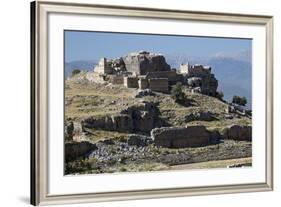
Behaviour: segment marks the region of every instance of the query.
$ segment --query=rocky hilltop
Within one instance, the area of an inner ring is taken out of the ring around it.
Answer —
[[[98,64],[94,66],[94,71],[81,72],[66,80],[65,86],[65,158],[66,162],[65,169],[65,174],[86,173],[98,173],[126,171],[143,171],[172,169],[174,165],[179,165],[197,162],[251,157],[251,116],[250,112],[225,102],[217,91],[218,82],[211,70],[211,66],[181,64],[178,69],[172,69],[163,55],[141,51],[136,53],[130,53],[123,57],[113,59],[101,58]]]

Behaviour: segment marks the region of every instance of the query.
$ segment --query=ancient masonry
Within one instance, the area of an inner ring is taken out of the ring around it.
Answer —
[[[168,127],[156,128],[151,131],[151,136],[154,141],[155,145],[159,146],[176,148],[187,147],[198,147],[208,145],[210,142],[210,132],[204,127],[206,126],[190,126],[186,127]]]
[[[140,52],[130,53],[123,57],[112,59],[101,58],[98,65],[95,65],[94,72],[99,74],[99,76],[104,78],[107,77],[107,80],[114,84],[122,84],[128,88],[150,89],[153,91],[167,93],[172,85],[176,84],[178,82],[188,86],[192,92],[196,92],[212,96],[216,96],[217,92],[218,82],[214,75],[211,72],[211,66],[183,64],[179,65],[179,70],[173,69],[167,63],[164,56],[160,54],[157,54],[144,51],[138,51]]]

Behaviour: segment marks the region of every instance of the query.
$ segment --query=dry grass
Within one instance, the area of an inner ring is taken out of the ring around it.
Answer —
[[[134,93],[134,89],[128,89],[122,86],[116,86],[101,84],[93,84],[87,83],[83,84],[79,84],[71,82],[66,82],[65,97],[66,101],[65,114],[66,118],[70,118],[78,120],[84,117],[93,116],[101,116],[118,113],[120,110],[124,109],[135,102],[133,98]]]
[[[191,106],[186,107],[176,103],[174,101],[169,95],[161,95],[159,106],[159,109],[161,113],[161,117],[165,120],[171,125],[175,126],[198,125],[203,125],[212,130],[217,129],[219,130],[229,125],[236,124],[251,125],[251,119],[244,117],[229,119],[225,119],[225,111],[227,104],[221,101],[216,98],[200,94],[195,94],[187,93],[187,97],[191,100]],[[211,121],[198,121],[186,122],[185,116],[191,113],[204,112],[208,111],[212,112],[217,120]]]
[[[140,99],[134,97],[138,89],[130,89],[126,88],[122,85],[102,84],[84,82],[76,83],[70,80],[66,81],[65,97],[66,101],[65,114],[66,118],[77,120],[90,116],[96,117],[115,114],[128,107],[136,104],[143,100],[158,103],[161,118],[167,123],[172,126],[203,125],[210,129],[215,129],[220,130],[225,127],[234,124],[251,125],[251,119],[244,117],[229,119],[225,119],[225,111],[227,104],[221,101],[216,98],[200,94],[193,94],[186,92],[187,97],[190,101],[191,106],[184,106],[177,103],[171,98],[169,94],[156,93],[156,95],[144,97]],[[206,112],[209,111],[215,116],[216,120],[212,121],[197,121],[187,122],[185,118],[187,114],[199,112]]]
[[[122,139],[126,140],[127,138],[127,133],[125,133],[114,131],[99,130],[95,129],[86,129],[90,134],[91,135],[87,136],[87,140],[91,141],[93,143],[97,142],[103,139]]]

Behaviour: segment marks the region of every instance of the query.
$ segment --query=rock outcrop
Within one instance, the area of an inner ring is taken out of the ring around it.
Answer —
[[[133,123],[132,118],[130,115],[126,114],[116,114],[116,115],[100,117],[89,117],[82,120],[81,123],[84,128],[93,128],[106,130],[113,131],[125,132],[129,132],[133,130]]]
[[[154,141],[155,145],[165,147],[174,148],[195,147],[205,146],[209,144],[210,143],[210,139],[211,133],[204,127],[206,126],[189,126],[187,127],[168,127],[156,128],[151,131],[151,136]]]
[[[185,116],[185,120],[186,122],[197,121],[211,121],[215,120],[215,118],[213,114],[209,111],[205,112],[203,112],[191,113]]]
[[[252,141],[252,128],[253,127],[249,126],[232,125],[224,129],[222,135],[224,139],[229,139],[241,141]]]
[[[137,98],[141,98],[147,96],[151,96],[155,95],[152,91],[151,89],[146,89],[142,90],[139,90],[135,96]]]
[[[96,145],[86,141],[81,141],[83,142],[69,142],[65,143],[65,160],[68,161],[74,160],[79,157],[84,156],[92,151],[97,149]]]
[[[149,133],[153,128],[161,126],[161,121],[159,118],[159,112],[157,106],[153,103],[149,103],[145,102],[137,105],[132,106],[122,111],[118,114],[110,116],[100,117],[94,118],[96,117],[90,117],[82,120],[82,126],[86,128],[94,128],[113,131],[126,132],[130,132],[139,131]]]
[[[73,136],[74,132],[73,134],[74,129],[74,125],[72,121],[66,121],[64,127],[64,139],[67,141],[69,141],[73,139]]]
[[[144,102],[130,107],[129,107],[125,110],[121,112],[121,114],[125,114],[130,116],[132,120],[133,131],[139,131],[149,133],[152,129],[156,127],[160,127],[162,124],[160,119],[159,118],[159,112],[158,108],[155,103],[151,102]]]

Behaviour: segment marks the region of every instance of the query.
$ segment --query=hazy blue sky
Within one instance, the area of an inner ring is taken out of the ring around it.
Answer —
[[[157,53],[168,54],[183,54],[198,57],[205,57],[212,56],[218,53],[222,53],[229,54],[251,49],[251,40],[247,39],[212,38],[209,38],[186,36],[150,35],[138,34],[116,33],[94,32],[65,31],[65,61],[68,62],[78,60],[98,60],[102,57],[106,57],[110,58],[119,57],[135,51],[144,50]]]

